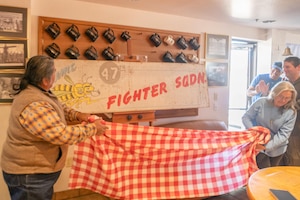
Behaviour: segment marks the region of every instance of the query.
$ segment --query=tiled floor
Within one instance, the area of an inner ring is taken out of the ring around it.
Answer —
[[[65,195],[56,194],[58,198],[54,198],[53,200],[114,200],[99,194],[88,192],[85,191],[82,195],[83,196],[74,197]],[[230,193],[218,196],[207,198],[205,200],[249,200],[249,198],[247,196],[246,189],[244,188],[246,187],[242,188]],[[185,199],[186,200],[204,200],[203,198],[191,198],[189,199]],[[180,200],[184,200],[184,199],[180,199]]]

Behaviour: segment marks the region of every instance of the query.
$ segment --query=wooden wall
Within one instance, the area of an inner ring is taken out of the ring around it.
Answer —
[[[39,31],[38,54],[46,54],[45,49],[54,42],[57,46],[58,44],[61,54],[56,58],[61,59],[68,59],[64,52],[73,45],[77,47],[80,55],[77,59],[87,59],[84,55],[85,50],[92,46],[97,50],[98,54],[97,60],[105,60],[105,58],[101,55],[103,50],[109,47],[112,48],[115,55],[119,54],[127,59],[126,61],[138,61],[143,56],[147,56],[147,61],[152,62],[163,62],[163,55],[168,51],[175,57],[182,52],[187,58],[189,54],[199,57],[200,48],[195,51],[188,42],[194,37],[199,43],[201,38],[199,34],[187,33],[164,30],[151,29],[118,25],[72,20],[53,18],[39,17]],[[54,40],[46,30],[53,23],[59,27],[60,33]],[[97,40],[93,42],[84,32],[93,26],[97,31],[99,36]],[[66,33],[66,30],[73,25],[77,26],[74,29],[80,33],[80,37],[75,41]],[[108,42],[102,34],[109,29],[111,29],[115,39],[113,43]],[[161,44],[157,47],[152,42],[150,38],[154,33],[158,34],[161,40]],[[181,36],[185,39],[188,45],[187,49],[181,49],[179,45],[176,42]],[[169,35],[173,36],[175,43],[174,45],[169,45],[162,40]],[[129,32],[131,39],[126,41],[121,38],[121,34],[125,31]]]

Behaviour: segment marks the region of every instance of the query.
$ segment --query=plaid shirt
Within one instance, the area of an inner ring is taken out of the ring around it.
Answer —
[[[85,125],[79,124],[68,126],[63,123],[55,109],[47,102],[41,101],[39,102],[34,102],[28,105],[23,111],[19,117],[19,121],[27,131],[36,136],[40,138],[53,144],[61,145],[64,144],[71,144],[78,143],[86,139],[86,138],[96,134],[97,130],[95,124],[87,124]],[[64,105],[63,104],[66,121],[70,122],[76,121],[76,111]]]

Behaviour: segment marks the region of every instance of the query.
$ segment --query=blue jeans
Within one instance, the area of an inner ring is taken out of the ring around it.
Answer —
[[[61,171],[53,173],[45,174],[11,174],[5,173],[3,170],[3,176],[6,183],[8,187],[11,198],[11,200],[51,200],[53,195],[53,186],[56,182],[60,175]]]

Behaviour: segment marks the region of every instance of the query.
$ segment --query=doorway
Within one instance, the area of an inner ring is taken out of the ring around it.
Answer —
[[[230,76],[229,87],[230,85],[229,92],[229,110],[228,123],[229,129],[234,130],[244,129],[244,127],[241,118],[242,116],[248,108],[249,104],[249,99],[246,94],[247,89],[251,81],[256,73],[256,51],[257,43],[255,42],[243,40],[232,39],[230,59],[230,73],[229,71]]]

